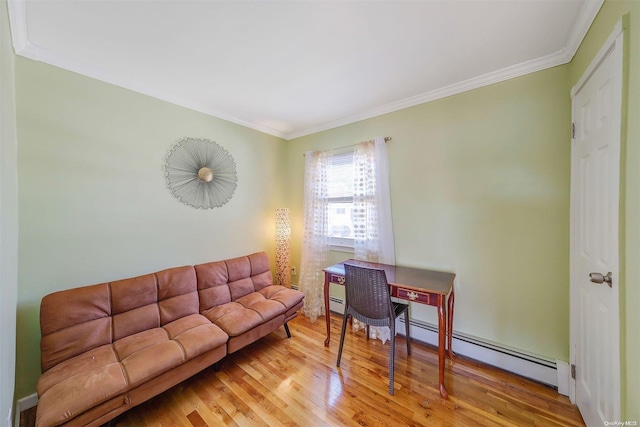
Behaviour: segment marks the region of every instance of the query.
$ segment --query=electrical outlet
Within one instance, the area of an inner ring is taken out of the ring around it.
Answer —
[[[295,266],[293,267],[291,267],[291,274],[292,276],[296,276],[297,274],[297,270]]]

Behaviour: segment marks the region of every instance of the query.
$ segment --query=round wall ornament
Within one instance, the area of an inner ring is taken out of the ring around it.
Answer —
[[[237,185],[237,175],[235,162],[232,156],[222,147],[213,141],[205,139],[187,137],[180,140],[172,146],[166,158],[164,166],[167,185],[174,197],[184,204],[200,209],[209,209],[222,206],[230,200],[233,195]]]

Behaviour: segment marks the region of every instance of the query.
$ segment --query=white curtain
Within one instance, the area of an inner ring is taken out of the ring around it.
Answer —
[[[368,141],[357,145],[354,154],[354,200],[353,217],[355,238],[354,243],[354,255],[355,259],[377,262],[387,264],[395,264],[395,250],[390,197],[388,155],[386,144],[383,137],[378,137],[373,141]],[[370,327],[370,338],[379,338],[383,343],[390,338],[390,331],[388,327]],[[360,329],[363,325],[354,320],[353,324],[355,330]]]
[[[327,258],[330,241],[328,229],[327,172],[329,152],[306,152],[305,157],[304,204],[303,245],[302,249],[299,288],[305,295],[303,313],[313,322],[320,316],[325,314],[324,299],[324,274],[323,269],[327,267]]]
[[[383,137],[378,137],[373,141],[368,141],[357,145],[354,154],[354,202],[353,217],[355,238],[354,243],[354,254],[357,259],[389,264],[395,264],[395,253],[390,198],[388,156],[386,144]]]
[[[353,161],[354,171],[353,200],[354,258],[388,264],[395,264],[394,240],[391,213],[387,148],[383,137],[379,137],[372,141],[363,142],[355,146]],[[323,269],[328,266],[328,253],[330,242],[328,226],[328,171],[332,154],[331,150],[322,152],[306,152],[305,157],[303,242],[299,286],[300,290],[305,294],[303,313],[313,322],[320,316],[325,314],[324,299],[324,276]],[[380,338],[384,343],[389,337],[389,328],[371,328],[371,337]],[[359,328],[358,322],[354,320],[354,328]]]

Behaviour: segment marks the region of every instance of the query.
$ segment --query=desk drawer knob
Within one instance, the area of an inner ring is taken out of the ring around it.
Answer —
[[[415,292],[407,292],[407,296],[409,300],[413,301],[417,300],[419,295]]]

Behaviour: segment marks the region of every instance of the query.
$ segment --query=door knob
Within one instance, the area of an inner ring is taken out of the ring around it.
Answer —
[[[612,273],[608,271],[607,275],[604,275],[600,273],[589,273],[590,281],[598,284],[607,283],[610,288],[612,287]]]

